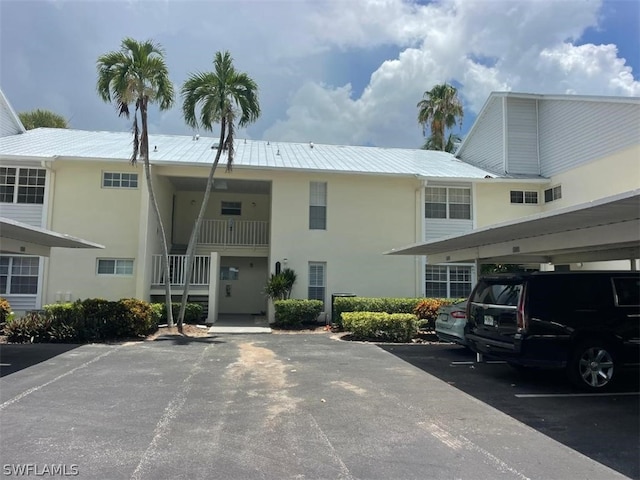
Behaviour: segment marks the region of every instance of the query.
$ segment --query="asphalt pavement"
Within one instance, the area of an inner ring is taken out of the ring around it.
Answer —
[[[136,342],[114,345],[53,346],[49,345],[0,345],[3,375],[0,379],[0,462],[3,476],[43,476],[73,476],[90,479],[451,479],[614,479],[627,477],[511,416],[392,352],[377,345],[336,340],[331,334],[220,335],[195,339],[161,338],[153,342]]]

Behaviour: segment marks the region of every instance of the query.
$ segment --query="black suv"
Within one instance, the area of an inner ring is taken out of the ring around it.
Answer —
[[[610,386],[620,368],[640,365],[640,271],[587,271],[582,272],[542,272],[515,274],[499,274],[482,277],[473,290],[468,301],[465,337],[469,346],[473,351],[506,361],[514,366],[525,367],[566,368],[570,381],[583,389],[601,391]]]

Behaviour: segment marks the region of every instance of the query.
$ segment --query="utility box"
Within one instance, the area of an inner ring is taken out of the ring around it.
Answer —
[[[334,323],[334,322],[337,318],[335,308],[335,299],[339,297],[356,297],[357,295],[353,293],[333,293],[331,297],[331,322]]]

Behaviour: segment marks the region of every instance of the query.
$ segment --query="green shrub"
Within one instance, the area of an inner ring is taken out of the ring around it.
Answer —
[[[286,300],[278,300],[274,301],[275,315],[275,326],[286,328],[298,327],[305,323],[311,323],[316,322],[317,317],[323,311],[323,302],[319,300],[310,300],[288,299]]]
[[[9,342],[22,343],[32,343],[42,341],[43,338],[49,339],[47,333],[50,322],[46,317],[35,313],[12,319],[5,324],[4,332]]]
[[[335,318],[331,320],[338,325],[342,324],[342,312],[376,312],[413,314],[415,308],[421,299],[419,298],[404,298],[382,297],[336,297],[334,301]]]
[[[415,315],[406,313],[395,313],[391,314],[382,312],[344,312],[342,316],[344,329],[351,332],[355,338],[359,340],[391,342],[409,342],[417,332],[417,320]]]
[[[441,306],[450,304],[453,301],[449,299],[429,298],[421,300],[416,306],[413,313],[415,314],[418,319],[420,328],[432,330],[435,329],[435,323],[438,314],[438,310]]]
[[[127,337],[136,337],[145,336],[151,333],[157,329],[158,325],[152,309],[148,302],[132,298],[127,299],[122,299],[117,302],[118,306],[119,315],[115,318],[118,329],[115,333],[116,338]]]
[[[185,310],[184,324],[197,324],[201,323],[204,311],[204,307],[202,305],[195,303],[187,303]],[[159,316],[157,320],[157,324],[165,324],[167,321],[166,304],[162,303],[152,304],[155,314]],[[174,320],[177,321],[180,309],[180,303],[174,302],[172,305],[172,311]]]
[[[423,298],[404,298],[382,297],[335,297],[334,304],[335,317],[331,321],[338,326],[342,326],[342,313],[347,312],[374,312],[397,313],[415,314],[419,319],[433,320],[434,323],[437,309],[432,313],[432,306],[447,303],[452,303],[453,299]],[[418,311],[416,310],[423,302],[427,302]]]
[[[22,317],[13,319],[7,322],[4,330],[9,342],[22,343],[69,342],[74,341],[76,337],[74,327],[70,325],[55,320],[46,314],[31,313]]]
[[[8,319],[12,311],[9,302],[4,298],[0,297],[0,324],[1,324],[5,323]]]

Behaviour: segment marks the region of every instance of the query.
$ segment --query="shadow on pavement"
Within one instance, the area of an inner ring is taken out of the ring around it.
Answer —
[[[82,346],[81,344],[4,344],[0,346],[0,378],[45,361],[58,355]]]
[[[216,339],[219,337],[214,337],[210,336],[206,337],[194,337],[179,335],[163,335],[158,337],[153,340],[155,342],[163,342],[168,343],[174,345],[181,345],[198,344],[196,343],[205,344],[221,344],[226,342]]]
[[[447,383],[569,447],[634,479],[640,479],[640,463],[637,458],[640,447],[640,381],[637,372],[623,372],[615,390],[608,393],[586,394],[569,384],[563,370],[517,370],[503,362],[494,362],[488,357],[484,363],[477,363],[475,354],[460,346],[443,343],[424,345],[379,345],[382,349],[415,366]]]

